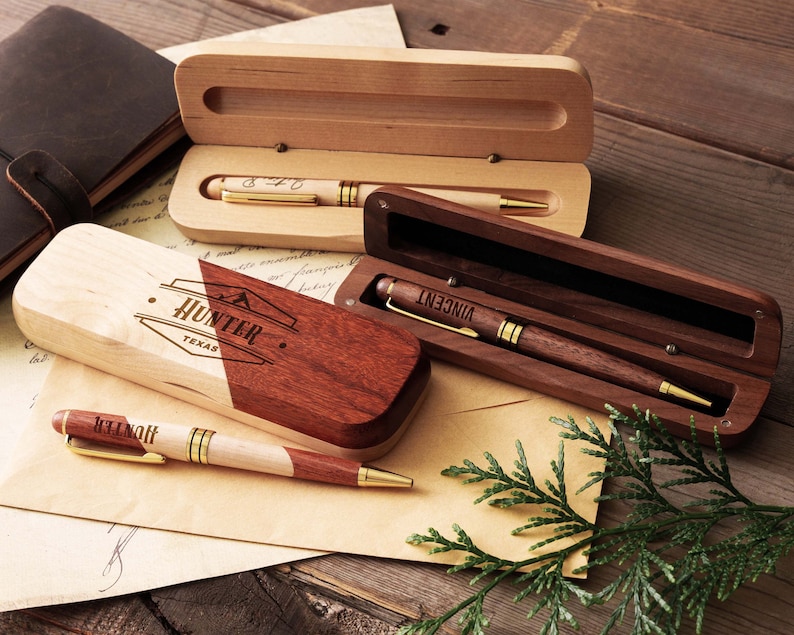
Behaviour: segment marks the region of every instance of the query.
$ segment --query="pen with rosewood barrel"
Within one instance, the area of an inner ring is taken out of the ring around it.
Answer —
[[[660,374],[611,354],[541,328],[525,324],[506,313],[454,296],[423,287],[414,283],[386,276],[376,283],[376,294],[389,309],[489,343],[514,350],[525,355],[553,363],[562,367],[648,394],[667,395],[707,408],[711,407],[711,402],[685,388],[673,384]]]
[[[412,478],[362,465],[358,462],[309,451],[240,439],[210,430],[170,423],[139,420],[118,415],[79,410],[62,410],[55,413],[51,422],[55,430],[65,435],[67,446],[78,454],[129,461],[149,463],[162,463],[168,458],[195,463],[221,466],[341,485],[368,487],[412,487]],[[101,444],[146,453],[141,455],[108,452],[81,447],[72,443],[72,437]]]

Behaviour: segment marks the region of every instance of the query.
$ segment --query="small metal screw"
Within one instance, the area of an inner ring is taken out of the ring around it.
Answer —
[[[345,304],[348,306],[352,306],[356,304],[356,303],[355,299],[351,298],[349,298],[345,300]]]
[[[669,355],[677,355],[680,351],[679,347],[674,343],[669,343],[665,348],[665,352]]]
[[[288,151],[288,147],[285,143],[282,142],[278,143],[274,146],[276,152],[281,153]]]
[[[452,276],[450,276],[447,281],[447,285],[450,287],[456,287],[460,284],[456,277]]]
[[[378,199],[378,203],[379,207],[383,209],[387,209],[389,208],[389,204],[384,200],[382,199]]]
[[[730,427],[732,424],[732,422],[730,420],[724,419],[720,422],[722,426],[726,427]]]
[[[487,159],[489,163],[497,163],[501,161],[501,157],[499,154],[495,153],[490,153],[492,154],[488,155]]]

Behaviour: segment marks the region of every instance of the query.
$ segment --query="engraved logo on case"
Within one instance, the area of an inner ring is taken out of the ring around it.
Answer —
[[[274,364],[278,356],[278,351],[287,348],[289,335],[299,333],[295,327],[297,319],[257,292],[245,286],[177,278],[170,283],[158,285],[160,289],[166,292],[164,297],[149,297],[149,304],[169,307],[162,313],[136,313],[134,317],[142,324],[190,355],[222,359],[226,362],[236,362],[252,364]]]

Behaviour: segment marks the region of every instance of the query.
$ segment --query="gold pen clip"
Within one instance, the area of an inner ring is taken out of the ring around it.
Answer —
[[[314,206],[318,205],[319,199],[316,194],[284,193],[267,193],[245,192],[237,192],[226,190],[221,190],[221,200],[226,202],[239,203],[273,204],[288,205],[299,205]]]
[[[386,302],[386,308],[394,312],[434,326],[473,338],[480,338],[479,334],[471,328],[463,327],[455,327],[438,322],[413,313],[400,308],[393,304],[390,297]]]
[[[77,454],[90,457],[111,459],[116,460],[130,462],[150,464],[162,464],[166,462],[166,457],[160,454],[148,452],[142,455],[127,454],[93,449],[80,447],[72,443],[72,436],[66,433],[65,438],[65,444],[68,449]]]

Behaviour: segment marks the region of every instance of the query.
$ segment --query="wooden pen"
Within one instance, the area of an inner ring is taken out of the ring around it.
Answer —
[[[606,352],[538,327],[525,324],[508,314],[465,299],[426,288],[411,282],[386,276],[376,283],[376,294],[389,309],[464,335],[475,338],[603,380],[651,395],[665,395],[707,408],[711,407],[711,402],[687,389],[672,383],[660,374]]]
[[[382,185],[345,180],[308,179],[288,177],[237,177],[228,176],[211,179],[205,188],[209,198],[234,203],[294,205],[319,205],[345,207],[363,207],[365,199]],[[491,213],[515,216],[526,215],[547,215],[548,203],[531,201],[505,196],[496,193],[445,188],[422,188],[408,185],[410,189],[472,207]]]
[[[167,458],[209,465],[215,465],[334,484],[364,487],[412,487],[412,478],[363,465],[359,462],[309,451],[240,439],[205,429],[172,423],[145,421],[112,414],[79,410],[59,410],[52,418],[53,429],[65,435],[68,448],[83,455],[146,463],[164,463]],[[133,450],[143,454],[112,453],[78,446],[73,443],[72,437],[101,444]]]

